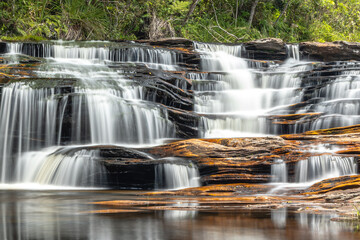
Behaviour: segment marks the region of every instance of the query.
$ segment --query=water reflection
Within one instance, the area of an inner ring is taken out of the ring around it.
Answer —
[[[271,211],[271,219],[276,227],[281,228],[285,228],[288,221],[292,222],[292,218],[295,218],[297,227],[298,227],[308,232],[306,239],[339,239],[345,229],[351,231],[352,227],[349,223],[332,221],[330,219],[338,217],[338,215],[334,214],[315,214],[303,212],[295,214],[292,216],[288,216],[287,208],[279,208]]]
[[[284,228],[286,226],[287,216],[287,208],[279,208],[281,209],[277,209],[271,210],[271,219],[276,227],[279,228]]]
[[[0,239],[8,240],[19,239],[89,239],[93,240],[110,239],[206,239],[249,239],[253,240],[272,239],[280,240],[291,239],[299,240],[306,239],[337,239],[341,236],[342,240],[359,239],[359,234],[351,232],[351,226],[345,224],[329,221],[332,216],[301,213],[295,214],[285,208],[273,210],[246,211],[242,210],[218,210],[196,211],[195,208],[202,208],[195,200],[184,203],[176,202],[168,206],[173,210],[152,210],[137,212],[129,212],[113,214],[91,214],[87,211],[104,209],[104,207],[87,204],[92,201],[121,199],[126,200],[140,198],[133,194],[114,192],[95,191],[89,192],[61,191],[0,191]]]
[[[327,237],[339,235],[344,228],[343,224],[337,222],[331,221],[328,220],[331,218],[339,217],[336,215],[323,215],[315,214],[299,213],[297,216],[297,221],[300,225],[300,226],[305,228],[310,229],[315,240],[320,235],[324,236],[322,237]]]
[[[179,220],[184,219],[191,219],[196,217],[198,213],[198,211],[194,210],[190,210],[193,209],[199,205],[197,202],[188,202],[186,203],[177,203],[172,206],[177,207],[178,207],[182,210],[165,210],[163,215],[165,219],[175,219]]]

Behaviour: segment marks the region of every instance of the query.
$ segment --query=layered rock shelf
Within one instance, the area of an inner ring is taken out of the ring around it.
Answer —
[[[357,166],[360,164],[359,158],[360,140],[357,125],[349,127],[315,131],[294,135],[285,135],[280,137],[258,138],[208,139],[194,139],[179,141],[156,147],[140,149],[137,150],[150,154],[157,159],[163,159],[168,156],[176,156],[199,166],[201,181],[204,186],[179,190],[149,192],[144,194],[144,198],[147,202],[145,207],[139,202],[125,202],[121,201],[101,202],[94,203],[102,207],[98,213],[115,213],[119,211],[131,209],[141,211],[154,209],[167,209],[187,211],[212,209],[214,208],[227,210],[234,209],[271,209],[284,208],[293,209],[299,212],[336,213],[351,218],[354,210],[353,205],[360,201],[360,175],[342,176],[323,180],[302,189],[290,188],[277,189],[277,185],[269,184],[271,180],[271,165],[276,164],[276,159],[281,159],[288,164],[289,177],[294,174],[294,163],[320,154],[313,151],[314,147],[326,145],[330,147],[338,146],[342,149],[331,153],[321,153],[337,156],[355,157]],[[142,158],[136,157],[121,159],[120,154],[114,154],[111,161],[107,161],[109,169],[116,168],[118,173],[122,172],[135,166],[145,166],[150,163],[157,165],[159,161],[152,162]],[[180,204],[177,208],[172,205],[173,201],[181,202],[187,206],[186,203],[194,201],[196,195],[196,205],[191,207],[184,207]],[[131,172],[139,178],[148,174],[140,168],[136,168],[139,172]],[[352,129],[353,133],[348,133],[348,129]],[[169,202],[157,202],[160,200]]]

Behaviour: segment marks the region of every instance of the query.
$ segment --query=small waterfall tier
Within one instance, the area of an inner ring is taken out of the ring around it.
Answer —
[[[276,183],[277,182],[287,182],[288,180],[288,172],[286,164],[283,160],[279,159],[277,159],[274,164],[271,165],[271,173],[272,177],[271,181]]]
[[[241,44],[237,45],[228,45],[212,43],[208,43],[194,42],[194,49],[201,52],[224,52],[230,55],[240,57],[245,53],[245,49]]]
[[[301,183],[308,182],[317,181],[328,178],[332,178],[347,175],[357,174],[357,164],[355,161],[354,157],[343,157],[331,155],[322,155],[316,156],[311,157],[306,160],[302,160],[297,163],[295,169],[295,181]]]
[[[286,46],[287,54],[288,58],[291,58],[295,60],[300,61],[300,57],[299,44],[287,44]]]
[[[241,58],[239,52],[243,52],[244,50],[234,50],[235,47],[240,49],[242,45],[238,46],[221,46],[195,43],[195,48],[201,55],[201,70],[205,73],[188,75],[193,80],[195,93],[195,111],[203,116],[200,123],[203,129],[203,137],[231,137],[265,135],[269,132],[265,119],[269,112],[287,105],[298,103],[301,99],[299,92],[301,84],[301,74],[313,68],[309,63],[303,63],[296,61],[289,61],[280,66],[275,66],[265,68],[261,65],[253,64],[248,64],[248,60]]]
[[[182,159],[176,158],[165,158],[164,160],[169,161],[169,163],[158,164],[155,168],[155,189],[179,189],[193,187],[200,187],[200,180],[199,172],[197,168],[194,164],[190,162],[186,162]]]
[[[52,42],[38,43],[9,43],[6,50],[10,53],[14,53],[23,54],[35,57],[65,59],[81,59],[86,60],[109,61],[119,62],[140,63],[146,64],[151,68],[155,68],[167,70],[174,70],[179,69],[177,65],[182,62],[183,62],[182,55],[174,51],[170,51],[166,49],[149,47],[147,45],[134,43],[133,42],[125,43],[97,42],[75,42],[53,41]]]
[[[259,61],[250,60],[245,45],[224,45],[201,43],[194,43],[194,48],[200,54],[201,60],[200,67],[201,73],[189,73],[188,78],[192,79],[195,93],[195,111],[201,115],[202,137],[227,137],[254,136],[270,134],[283,134],[298,133],[307,131],[360,124],[359,86],[360,66],[359,62],[338,62],[320,63],[300,61],[302,59],[299,44],[289,44],[284,46],[287,53],[288,59],[279,65],[268,61],[268,65],[259,64]]]
[[[66,186],[77,187],[99,187],[106,183],[106,169],[97,160],[98,156],[96,151],[72,148],[57,148],[52,147],[50,148],[42,149],[42,151],[34,152],[27,152],[21,155],[16,168],[16,178],[18,183],[36,183],[46,185]]]
[[[323,155],[309,157],[308,159],[298,161],[295,165],[295,173],[294,177],[289,177],[288,169],[286,164],[281,160],[276,160],[274,164],[272,164],[271,168],[272,182],[277,183],[285,183],[290,182],[301,183],[311,183],[316,181],[320,181],[329,178],[341,177],[340,176],[357,174],[358,170],[358,165],[356,159],[353,157],[344,157],[342,156],[330,155],[325,154]],[[289,182],[287,179],[291,179]]]
[[[296,93],[298,97],[297,104],[278,108],[268,112],[274,116],[267,119],[267,132],[276,134],[293,133],[300,133],[305,131],[353,125],[360,123],[359,112],[360,114],[359,93],[360,65],[358,62],[337,62],[335,63],[319,63],[314,65],[312,72],[304,72],[301,77],[301,83],[300,87]]]

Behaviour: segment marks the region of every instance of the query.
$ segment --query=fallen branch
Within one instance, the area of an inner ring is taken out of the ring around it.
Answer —
[[[207,27],[206,27],[201,24],[199,25],[204,28],[204,29],[208,31],[208,33],[218,42],[222,42],[217,38],[209,31]]]

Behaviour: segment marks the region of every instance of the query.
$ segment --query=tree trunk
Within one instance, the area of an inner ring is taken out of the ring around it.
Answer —
[[[236,3],[236,7],[235,20],[235,28],[237,24],[238,14],[238,10],[239,0],[237,0]]]
[[[193,1],[185,18],[182,25],[184,26],[185,25],[192,14],[194,12],[195,8],[200,0],[193,0]]]
[[[289,5],[292,0],[288,0],[288,1],[285,6],[283,10],[279,16],[274,23],[273,26],[276,26],[278,22],[281,18],[286,12],[287,9]]]
[[[259,0],[255,0],[252,5],[249,19],[249,28],[251,28],[255,12],[257,4],[258,4]]]
[[[236,2],[236,6],[235,21],[235,28],[237,25],[238,17],[239,13],[239,9],[242,8],[243,4],[244,4],[244,0],[241,0],[241,4],[239,5],[240,0],[237,0]]]

